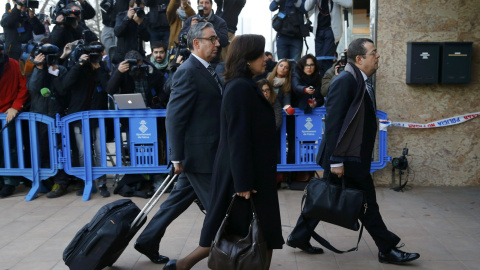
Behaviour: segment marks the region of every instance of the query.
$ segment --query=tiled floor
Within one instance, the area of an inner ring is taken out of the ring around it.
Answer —
[[[274,251],[271,269],[281,270],[334,269],[453,269],[480,269],[480,187],[416,187],[401,194],[385,188],[377,188],[377,195],[382,214],[388,227],[401,237],[406,246],[403,250],[421,253],[421,258],[407,266],[400,266],[380,264],[377,259],[377,250],[371,237],[365,232],[358,251],[342,255],[335,254],[329,251],[322,255],[310,255],[286,246],[281,250]],[[28,190],[20,188],[13,197],[0,200],[0,270],[6,269],[19,270],[68,269],[62,261],[62,254],[64,249],[79,229],[90,220],[102,205],[120,198],[117,194],[105,200],[96,193],[90,201],[84,202],[72,192],[60,198],[48,199],[43,195],[31,202],[23,201]],[[194,204],[168,228],[160,249],[161,254],[174,258],[178,258],[187,254],[197,245],[204,216]],[[279,195],[284,238],[288,236],[297,219],[300,212],[301,191],[280,190]],[[351,248],[356,242],[357,233],[328,224],[322,223],[315,230],[341,249]],[[152,264],[146,257],[136,252],[133,248],[134,240],[111,269],[161,269],[161,265]],[[194,269],[207,269],[206,259],[197,265]],[[134,198],[135,203],[141,207],[146,203],[146,199]]]

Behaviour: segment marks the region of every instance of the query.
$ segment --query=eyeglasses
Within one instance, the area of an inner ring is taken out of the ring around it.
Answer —
[[[260,90],[264,93],[270,93],[270,90],[268,89],[266,90]]]
[[[377,50],[376,50],[372,51],[373,52],[366,54],[362,54],[364,55],[367,56],[365,55],[370,55],[375,56],[380,53],[377,52]]]
[[[200,39],[211,40],[209,41],[213,44],[217,43],[215,42],[220,40],[221,39],[217,36],[210,36],[212,37],[205,38],[201,37],[196,39]]]
[[[311,63],[313,64],[306,64],[305,67],[315,67],[315,64]]]

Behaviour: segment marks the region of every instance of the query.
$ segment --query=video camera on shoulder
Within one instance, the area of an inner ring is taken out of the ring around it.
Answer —
[[[15,0],[15,4],[19,5],[20,6],[25,7],[29,9],[35,9],[39,7],[39,1],[33,0],[25,0],[23,4],[20,0]]]
[[[179,42],[174,44],[176,45],[171,49],[170,56],[170,64],[175,62],[178,57],[178,56],[182,56],[183,61],[187,60],[191,54],[191,52],[188,48],[187,41],[187,35],[183,34],[180,38]]]

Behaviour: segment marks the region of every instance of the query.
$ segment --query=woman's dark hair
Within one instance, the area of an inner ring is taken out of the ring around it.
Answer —
[[[266,79],[262,79],[258,81],[257,80],[257,85],[261,91],[264,85],[268,85],[268,86],[270,90],[270,96],[268,100],[271,103],[269,104],[273,104],[276,99],[277,95],[277,94],[273,89],[273,85]]]
[[[303,56],[297,63],[295,67],[296,70],[300,76],[302,80],[315,80],[315,84],[317,85],[321,85],[320,67],[318,64],[316,57],[311,54],[306,54],[308,55]],[[308,76],[308,75],[304,73],[304,69],[307,64],[307,63],[308,58],[312,60],[315,66],[314,72],[312,75]]]
[[[259,57],[264,56],[265,39],[262,35],[248,34],[240,35],[235,37],[229,47],[227,54],[226,60],[225,71],[223,75],[226,83],[235,78],[245,76],[250,78],[254,75],[251,71],[247,64],[249,61],[258,59]]]

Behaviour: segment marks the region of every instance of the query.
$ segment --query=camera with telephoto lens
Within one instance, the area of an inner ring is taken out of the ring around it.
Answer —
[[[114,3],[113,0],[103,0],[100,4],[100,8],[102,12],[106,13],[110,12],[113,7]]]
[[[64,9],[66,8],[62,9],[58,12],[58,11],[53,15],[55,15],[55,20],[53,20],[54,25],[55,24],[69,26],[73,26],[77,24],[77,19],[76,17],[80,16],[81,12],[81,10],[75,9]],[[58,22],[57,23],[56,18],[58,15],[62,15],[64,16],[64,20],[62,22]],[[76,16],[74,17],[68,16],[72,14]],[[50,17],[54,18],[53,16]]]
[[[39,1],[31,0],[25,0],[24,3],[20,2],[19,0],[15,0],[15,3],[20,6],[23,7],[25,7],[31,9],[35,9],[39,7]]]
[[[143,7],[137,7],[139,6],[133,8],[138,18],[143,19],[145,16],[145,12]]]
[[[126,61],[129,65],[130,75],[135,76],[137,76],[141,74],[151,73],[152,70],[149,68],[152,67],[143,63],[140,65],[138,65],[138,61],[140,60],[134,59],[126,59],[123,61]]]
[[[100,63],[102,57],[102,53],[104,50],[105,49],[103,45],[99,44],[93,44],[91,45],[86,45],[85,47],[84,45],[82,50],[83,54],[88,54],[88,62],[93,63]]]
[[[347,63],[347,52],[345,52],[341,54],[340,60],[337,61],[334,66],[340,66],[337,69],[337,73],[343,72]]]
[[[403,155],[399,157],[392,160],[392,166],[396,169],[402,170],[406,170],[408,167],[408,161],[406,157],[408,154],[408,148],[403,148],[402,154]]]
[[[204,15],[204,7],[202,5],[198,5],[197,10],[198,8],[198,13],[197,15],[198,21],[202,21],[205,20]]]
[[[45,56],[45,60],[44,64],[47,65],[52,66],[50,65],[58,64],[58,55],[59,49],[57,46],[53,45],[49,44],[51,45],[42,45],[38,47],[35,51],[35,56],[41,53]],[[35,61],[34,62],[35,65],[39,65],[43,63]]]

